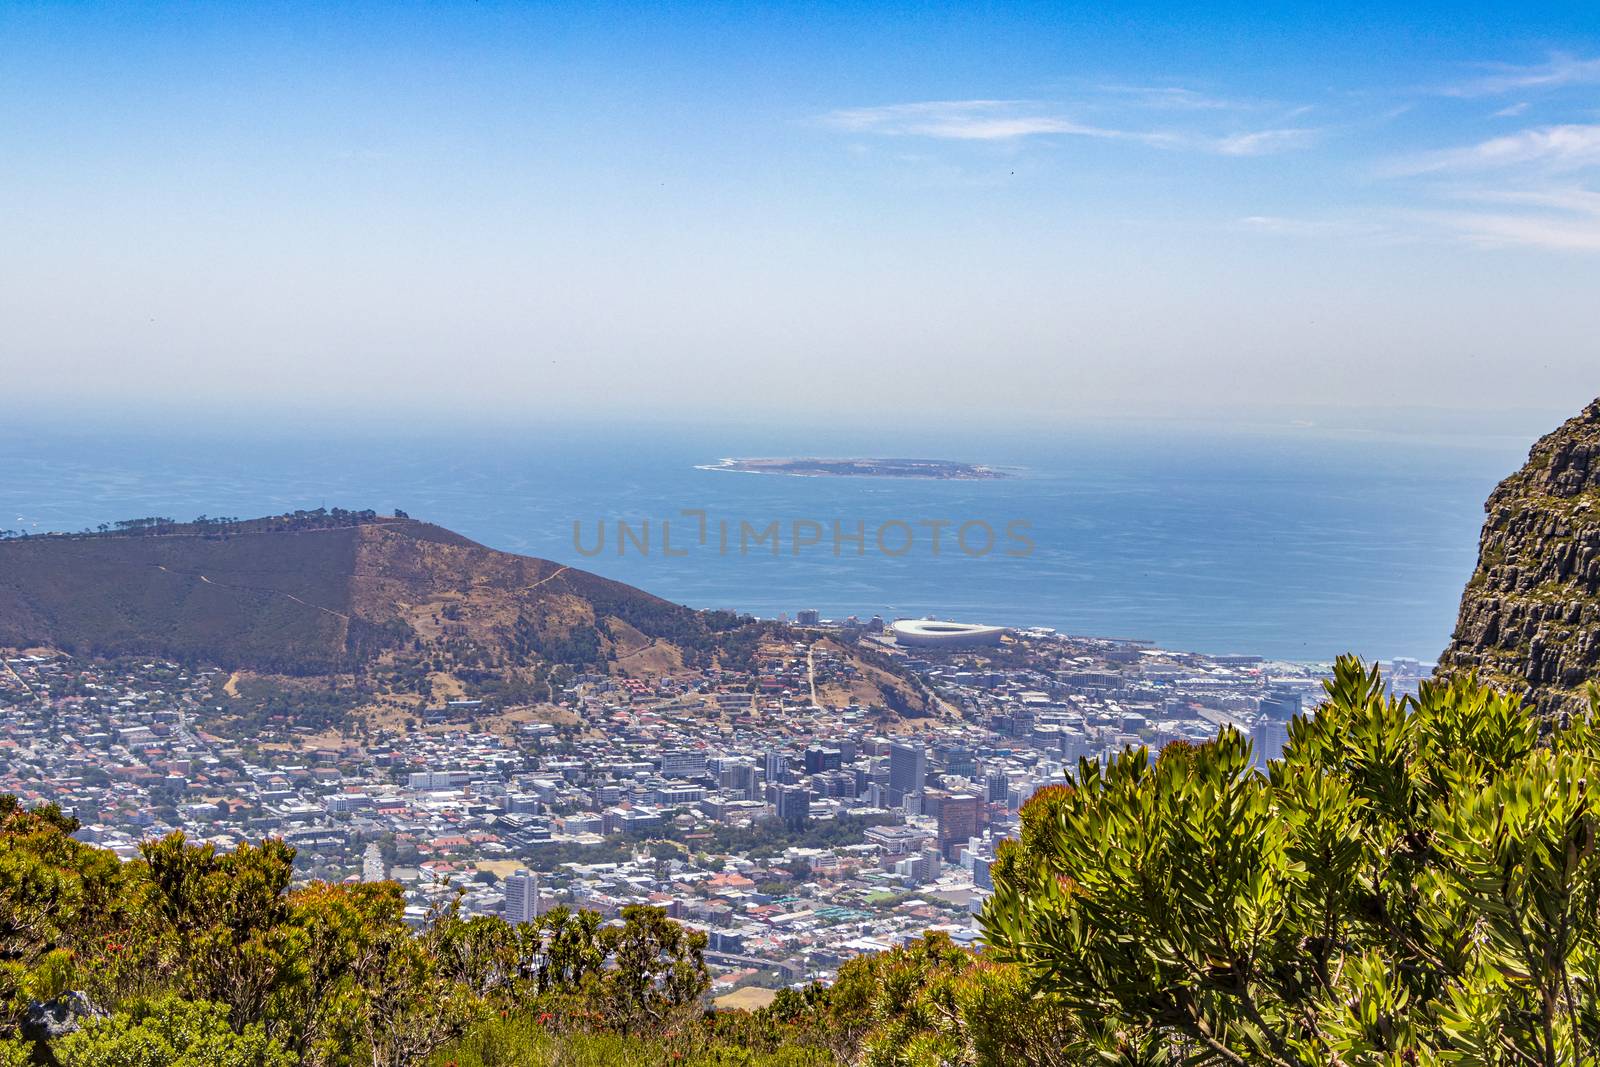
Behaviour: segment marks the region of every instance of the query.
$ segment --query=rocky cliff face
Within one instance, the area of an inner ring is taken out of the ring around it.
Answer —
[[[1528,463],[1496,488],[1487,502],[1478,565],[1464,593],[1453,639],[1440,660],[1440,672],[1475,668],[1487,680],[1527,695],[1545,714],[1556,715],[1583,703],[1590,682],[1600,682],[1600,399],[1533,446]]]

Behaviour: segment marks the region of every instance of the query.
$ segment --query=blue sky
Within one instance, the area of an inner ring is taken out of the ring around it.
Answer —
[[[800,5],[561,9],[527,5],[10,5],[0,4],[0,362],[12,389],[2,404],[181,407],[267,412],[303,404],[355,413],[470,412],[514,420],[527,411],[1005,418],[1116,417],[1426,403],[1448,407],[1573,409],[1600,390],[1600,19],[1593,7],[1221,5]]]

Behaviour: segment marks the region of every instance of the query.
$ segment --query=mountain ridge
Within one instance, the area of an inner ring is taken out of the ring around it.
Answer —
[[[316,512],[249,520],[207,520],[185,524],[137,519],[123,529],[0,540],[0,645],[42,644],[91,655],[161,655],[227,667],[301,675],[358,669],[405,645],[449,648],[470,660],[513,655],[583,666],[645,641],[666,641],[694,658],[710,650],[713,634],[737,628],[739,622],[725,613],[700,613],[618,582],[551,561],[492,550],[443,527],[402,516],[380,518],[369,512]]]

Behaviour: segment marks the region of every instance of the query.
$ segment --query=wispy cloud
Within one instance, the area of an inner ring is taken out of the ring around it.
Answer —
[[[1237,220],[1238,228],[1254,233],[1293,238],[1353,238],[1379,236],[1385,228],[1375,223],[1327,219],[1312,219],[1266,215],[1252,215]]]
[[[1433,202],[1410,212],[1408,217],[1427,228],[1443,230],[1481,247],[1526,247],[1560,251],[1600,251],[1600,193],[1592,190],[1592,176],[1600,166],[1600,123],[1571,123],[1534,126],[1461,146],[1439,150],[1391,163],[1384,171],[1391,178],[1430,179],[1415,191]],[[1524,110],[1520,107],[1505,109],[1508,117]]]
[[[1302,147],[1314,141],[1319,131],[1309,128],[1291,127],[1212,133],[1175,129],[1131,129],[1083,122],[1037,101],[977,99],[969,100],[917,102],[836,110],[820,117],[824,125],[853,133],[897,137],[918,137],[959,141],[1009,141],[1042,136],[1069,136],[1133,142],[1156,148],[1202,151],[1235,156],[1257,156]]]
[[[1099,91],[1152,109],[1186,111],[1213,111],[1240,110],[1254,105],[1231,99],[1209,95],[1182,86],[1146,86],[1110,84],[1097,86]]]
[[[1424,221],[1432,221],[1447,228],[1471,243],[1486,247],[1501,248],[1516,246],[1568,252],[1600,252],[1600,217],[1564,218],[1515,213],[1473,212],[1435,212],[1418,215]]]
[[[1442,90],[1447,96],[1478,97],[1533,90],[1562,88],[1568,86],[1600,83],[1600,58],[1582,58],[1565,53],[1553,53],[1546,62],[1537,65],[1521,66],[1506,64],[1490,64],[1485,75],[1446,87]]]
[[[1600,192],[1579,186],[1565,186],[1534,189],[1491,189],[1465,190],[1455,193],[1459,199],[1542,208],[1554,211],[1593,215],[1600,219]]]
[[[1119,131],[1100,128],[1048,114],[1032,113],[1028,102],[1000,100],[962,100],[958,101],[931,101],[835,110],[822,118],[826,124],[848,131],[889,136],[914,136],[955,140],[1005,140],[1048,134],[1061,134],[1112,138],[1122,136]]]
[[[1600,252],[1600,192],[1579,186],[1524,189],[1458,189],[1449,194],[1452,200],[1473,206],[1457,209],[1416,212],[1417,221],[1446,229],[1460,238],[1482,247],[1527,247],[1566,252]]]
[[[1396,162],[1387,169],[1390,174],[1396,176],[1419,175],[1436,173],[1534,167],[1555,171],[1580,169],[1600,163],[1600,124],[1565,124],[1530,128],[1463,147],[1429,153]]]
[[[1303,147],[1314,141],[1320,132],[1309,128],[1282,128],[1251,131],[1213,139],[1209,142],[1212,149],[1222,154],[1244,156],[1263,155]]]
[[[1308,216],[1261,212],[1225,223],[1237,232],[1288,239],[1382,243],[1442,239],[1487,248],[1530,248],[1590,254],[1600,251],[1600,122],[1594,111],[1553,110],[1552,105],[1585,106],[1577,87],[1600,86],[1600,59],[1574,53],[1553,53],[1541,63],[1481,65],[1469,79],[1423,91],[1412,88],[1398,106],[1362,118],[1355,109],[1378,109],[1394,96],[1320,97],[1309,103],[1237,96],[1167,81],[1129,82],[1079,80],[1055,84],[1044,98],[989,98],[914,101],[841,109],[818,116],[819,124],[851,135],[849,146],[872,152],[872,141],[899,141],[919,154],[948,161],[968,158],[948,148],[958,143],[1020,146],[1029,142],[1072,139],[1133,145],[1155,152],[1233,157],[1269,156],[1302,150],[1336,136],[1354,144],[1407,110],[1434,108],[1442,120],[1398,131],[1423,137],[1405,157],[1366,156],[1372,172],[1392,181],[1390,202],[1344,211],[1336,203]],[[1485,101],[1474,109],[1446,105],[1441,97]]]

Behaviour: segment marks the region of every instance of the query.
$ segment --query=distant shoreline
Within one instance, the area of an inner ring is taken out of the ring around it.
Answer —
[[[696,469],[739,473],[813,477],[889,478],[935,480],[993,480],[1009,478],[1009,474],[995,467],[944,460],[897,458],[820,458],[810,457],[742,458],[726,457],[713,464],[696,465]]]

